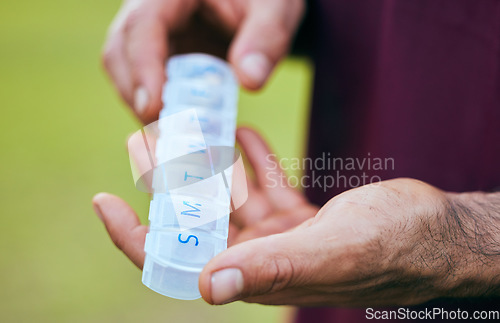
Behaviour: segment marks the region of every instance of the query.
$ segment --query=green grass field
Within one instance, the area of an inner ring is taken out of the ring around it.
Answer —
[[[49,322],[139,322],[143,321],[176,322],[275,322],[283,315],[282,310],[274,307],[238,303],[219,307],[210,306],[201,301],[178,301],[158,295],[142,285],[140,272],[112,245],[101,223],[93,213],[90,200],[96,192],[106,191],[119,195],[129,201],[146,222],[148,209],[148,196],[134,188],[124,138],[140,126],[119,100],[100,67],[99,56],[106,29],[119,5],[120,1],[74,0],[35,1],[31,0],[7,1],[0,2],[0,123],[2,134],[0,138],[0,203],[1,207],[0,228],[0,321]],[[297,157],[303,154],[306,130],[308,97],[311,75],[309,64],[300,60],[288,60],[282,64],[264,92],[257,94],[241,93],[238,123],[255,127],[263,133],[280,157]]]

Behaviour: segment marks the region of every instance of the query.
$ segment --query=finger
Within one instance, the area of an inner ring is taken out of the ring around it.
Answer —
[[[246,183],[249,197],[253,196],[259,190],[255,181],[255,178],[251,175],[254,175],[246,171],[248,162],[248,160],[244,153],[243,149],[240,145],[237,133],[238,133],[240,127],[238,127],[236,134],[236,150],[239,151],[243,162],[243,171],[245,174]],[[237,180],[233,179],[233,185],[235,185],[236,181]],[[243,152],[243,154],[240,153]]]
[[[235,39],[231,45],[228,59],[235,67],[237,76],[241,84],[248,89],[253,90],[260,88],[265,82],[276,64],[282,58],[287,54],[291,40],[299,23],[303,13],[304,5],[302,0],[282,0],[272,1],[263,0],[250,2],[243,22],[236,35]]]
[[[137,266],[142,269],[145,255],[144,248],[145,238],[148,227],[141,224],[136,214],[130,206],[124,201],[118,197],[107,193],[100,193],[93,197],[93,206],[95,211],[104,224],[114,244]]]
[[[117,90],[122,98],[129,106],[133,107],[132,84],[131,74],[125,52],[124,38],[123,31],[119,26],[123,21],[125,13],[125,7],[120,10],[120,11],[109,29],[107,38],[102,55],[102,63],[105,69],[112,81],[114,86]]]
[[[156,155],[156,150],[157,132],[157,122],[153,122],[142,129],[131,134],[128,138],[127,143],[127,147],[132,168],[133,176],[136,186],[141,190],[146,189],[147,192],[152,193],[153,191],[153,180],[154,170],[157,164]]]
[[[272,153],[270,149],[262,137],[257,132],[250,128],[246,127],[241,127],[237,129],[236,138],[251,166],[256,178],[256,185],[258,185],[260,189],[270,186],[277,180],[279,180],[280,175],[285,176],[276,159],[276,155]],[[272,170],[273,170],[272,174],[267,174]]]
[[[289,187],[286,180],[286,176],[282,170],[276,158],[260,135],[250,128],[239,128],[236,135],[238,140],[254,171],[259,188],[266,191],[274,207],[281,209],[289,209],[305,202],[304,197],[297,191]]]
[[[271,210],[269,205],[257,186],[255,179],[249,176],[248,172],[245,172],[246,181],[248,196],[247,200],[241,206],[231,213],[230,220],[237,228],[242,229],[247,226],[262,219],[265,215],[269,214]],[[244,155],[245,164],[248,162]],[[243,149],[239,146],[239,142],[237,142],[238,146],[237,147]]]
[[[130,67],[133,87],[133,107],[142,120],[148,122],[156,119],[162,106],[161,98],[162,88],[165,81],[165,63],[168,53],[168,33],[180,25],[195,8],[196,1],[173,0],[168,2],[161,0],[144,1],[139,7],[132,11],[125,22],[126,53]]]
[[[141,131],[137,131],[128,137],[127,144],[127,148],[129,151],[129,153],[139,171],[142,173],[149,171],[156,165],[155,149],[157,137]]]
[[[248,198],[241,206],[231,213],[230,220],[232,224],[241,229],[242,229],[255,223],[260,221],[268,215],[271,214],[272,209],[265,196],[258,189],[251,179],[247,175],[247,180]]]
[[[219,254],[207,264],[200,275],[199,286],[202,297],[210,304],[222,304],[232,301],[272,293],[307,284],[312,278],[311,272],[316,269],[313,260],[314,251],[317,246],[310,238],[310,233],[304,230],[277,234],[244,242],[234,246]]]

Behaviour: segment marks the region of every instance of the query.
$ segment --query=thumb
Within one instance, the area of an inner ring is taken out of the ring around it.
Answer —
[[[240,82],[245,88],[252,90],[259,89],[266,81],[278,61],[287,54],[291,40],[300,21],[304,10],[304,5],[303,0],[284,0],[266,1],[256,1],[250,2],[250,6],[230,48],[228,58],[231,63],[235,67],[235,71]]]
[[[302,284],[307,282],[313,269],[313,264],[307,262],[311,255],[312,246],[305,235],[303,229],[260,238],[241,243],[229,248],[212,259],[204,268],[199,279],[199,289],[204,300],[211,304],[222,304],[251,297],[253,298],[276,293],[297,285],[298,281]]]

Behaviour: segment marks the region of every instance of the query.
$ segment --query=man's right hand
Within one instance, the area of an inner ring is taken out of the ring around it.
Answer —
[[[103,53],[103,62],[106,69],[121,96],[143,122],[149,122],[157,118],[161,105],[161,92],[165,77],[164,68],[167,57],[176,53],[193,52],[204,52],[225,57],[231,63],[242,86],[250,90],[257,90],[264,84],[277,62],[287,54],[290,44],[304,11],[304,0],[125,0],[109,29]]]

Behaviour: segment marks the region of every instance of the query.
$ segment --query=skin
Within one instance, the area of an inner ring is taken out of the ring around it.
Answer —
[[[268,304],[343,306],[410,305],[441,297],[467,297],[500,295],[500,193],[448,193],[414,179],[396,179],[353,189],[335,197],[320,209],[310,203],[297,191],[288,187],[272,187],[267,173],[272,166],[266,156],[271,153],[262,138],[250,129],[239,129],[237,138],[251,165],[255,179],[249,182],[249,200],[231,215],[229,248],[211,260],[200,275],[199,286],[203,298],[210,304],[220,304],[238,300]],[[115,87],[140,120],[146,123],[156,119],[161,106],[161,88],[165,81],[164,64],[167,57],[176,53],[200,51],[226,57],[233,66],[240,82],[247,89],[256,90],[263,86],[276,64],[286,55],[292,38],[304,11],[304,2],[297,0],[127,0],[110,27],[103,54],[103,63]],[[94,209],[104,224],[113,242],[141,269],[144,261],[144,242],[148,227],[141,224],[136,214],[126,202],[111,194],[99,193],[93,199]],[[215,293],[214,274],[232,267],[241,273],[240,289],[233,295]],[[250,53],[261,57],[252,63],[250,74],[243,63]]]
[[[500,241],[500,195],[496,193],[447,193],[423,182],[412,179],[395,179],[352,189],[333,198],[320,209],[308,203],[299,192],[289,187],[270,188],[269,170],[275,165],[266,158],[271,152],[261,137],[251,129],[238,129],[237,139],[251,166],[256,178],[249,183],[249,201],[231,216],[229,248],[215,257],[206,265],[199,278],[199,287],[203,298],[210,304],[220,304],[238,300],[265,304],[313,306],[362,306],[411,305],[440,297],[462,297],[499,295]],[[96,212],[103,221],[113,242],[141,269],[144,261],[144,241],[148,226],[141,225],[135,212],[121,198],[105,193],[94,196],[93,204]],[[227,268],[239,268],[243,277],[243,289],[229,299],[213,298],[212,274]]]

